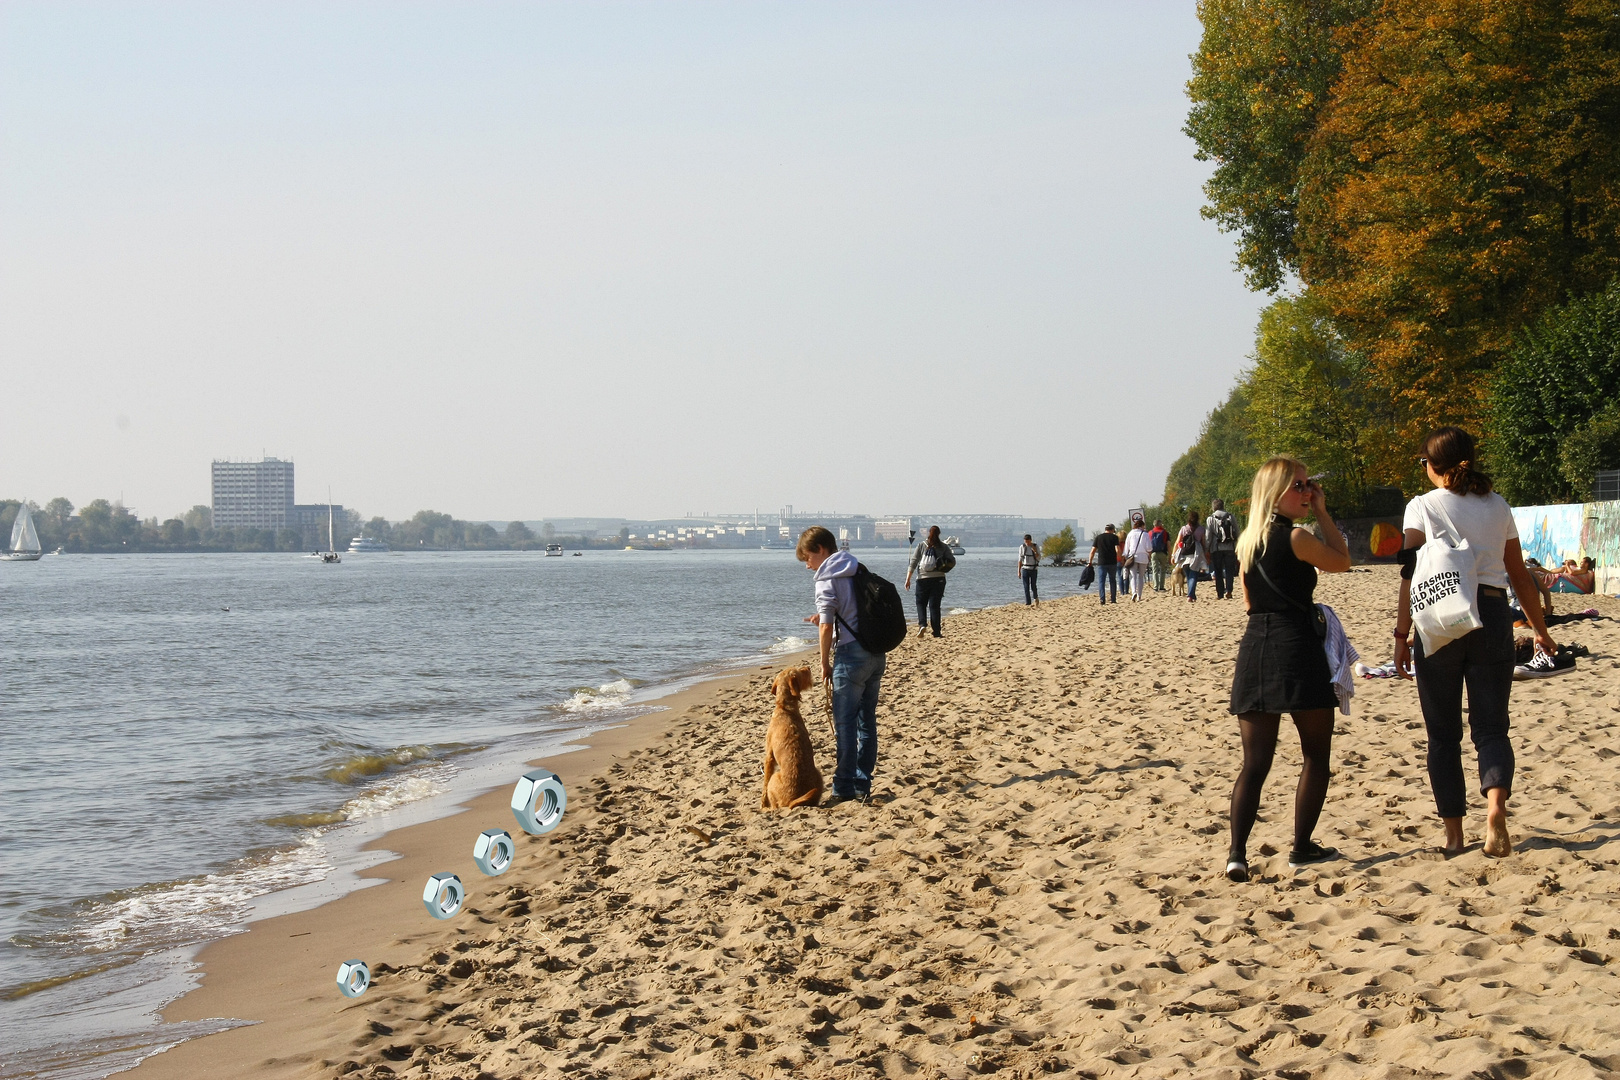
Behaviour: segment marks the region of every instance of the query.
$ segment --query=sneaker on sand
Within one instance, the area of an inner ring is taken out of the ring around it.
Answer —
[[[1559,659],[1552,655],[1538,650],[1528,663],[1519,665],[1514,668],[1514,680],[1520,680],[1549,677],[1566,673],[1573,670],[1575,658],[1569,657],[1567,663],[1560,664]]]
[[[1289,867],[1296,868],[1331,861],[1338,857],[1337,849],[1323,846],[1311,841],[1307,846],[1293,850],[1289,857]]]

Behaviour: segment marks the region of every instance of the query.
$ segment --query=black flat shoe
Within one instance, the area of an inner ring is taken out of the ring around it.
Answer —
[[[1336,848],[1322,846],[1312,841],[1305,847],[1296,849],[1289,854],[1289,867],[1295,868],[1327,862],[1337,859],[1339,854]]]

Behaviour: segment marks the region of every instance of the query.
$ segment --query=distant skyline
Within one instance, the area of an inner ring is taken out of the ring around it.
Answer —
[[[428,507],[467,520],[680,516],[694,506],[798,505],[881,514],[902,506],[1079,518],[1094,528],[1161,490],[1165,473],[1245,364],[1259,307],[1232,267],[1232,241],[1198,216],[1205,169],[1182,134],[1189,55],[1200,37],[1194,3],[839,4],[13,3],[0,6],[0,335],[11,393],[0,498],[122,498],[144,516],[170,517],[209,499],[209,462],[269,453],[298,463],[299,491],[396,520]]]

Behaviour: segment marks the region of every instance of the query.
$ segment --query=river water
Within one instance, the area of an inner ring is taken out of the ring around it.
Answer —
[[[359,843],[477,788],[510,784],[518,765],[577,734],[625,718],[677,684],[807,645],[811,576],[789,551],[592,552],[562,559],[515,552],[348,554],[339,566],[285,554],[50,556],[36,563],[0,564],[0,607],[9,629],[0,694],[0,1076],[74,1080],[107,1075],[170,1043],[231,1024],[158,1025],[154,1011],[191,986],[195,949],[268,912],[315,903],[353,885],[353,872],[388,856],[357,854]],[[1012,550],[964,555],[949,578],[945,606],[956,611],[1021,600]],[[857,552],[875,572],[903,581],[905,551]],[[1074,592],[1075,572],[1043,570],[1043,587],[1052,596]]]

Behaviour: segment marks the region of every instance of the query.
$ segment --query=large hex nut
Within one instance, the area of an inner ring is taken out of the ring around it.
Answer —
[[[509,833],[501,829],[490,829],[481,833],[475,842],[473,853],[474,859],[479,868],[485,875],[492,876],[499,875],[509,868],[513,861],[515,853],[515,845]]]
[[[336,981],[341,993],[346,997],[355,998],[365,993],[371,983],[371,975],[368,965],[361,959],[351,959],[341,964],[337,972]]]
[[[561,822],[567,803],[566,789],[557,775],[545,769],[537,769],[522,776],[515,787],[511,803],[511,807],[518,822],[527,833],[538,835],[551,831]]]
[[[428,913],[436,919],[448,919],[457,914],[462,905],[465,893],[462,883],[457,875],[450,873],[439,873],[431,876],[426,883],[422,898]]]

